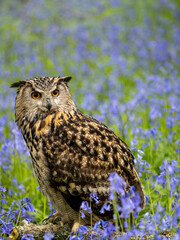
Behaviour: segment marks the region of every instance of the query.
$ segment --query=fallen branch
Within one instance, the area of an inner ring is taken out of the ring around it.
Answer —
[[[36,225],[38,224],[29,223],[25,220],[23,220],[21,224],[21,226],[13,228],[13,229],[10,235],[9,236],[9,240],[14,240],[21,239],[22,235],[25,234],[33,234],[34,239],[38,239],[42,238],[43,239],[44,234],[48,232],[50,232],[54,234],[54,235],[62,238],[63,239],[67,239],[71,232],[71,228],[70,224],[65,224],[64,226],[62,222],[59,222],[55,224],[51,223],[46,224],[42,224]]]

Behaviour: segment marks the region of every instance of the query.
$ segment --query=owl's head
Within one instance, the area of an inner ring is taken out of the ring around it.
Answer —
[[[76,108],[71,96],[67,83],[71,80],[71,77],[36,77],[31,79],[14,83],[10,86],[13,87],[18,88],[15,107],[16,121],[23,116],[27,117],[31,120],[36,117],[37,118],[43,118],[52,113],[55,113],[61,111],[70,111]]]

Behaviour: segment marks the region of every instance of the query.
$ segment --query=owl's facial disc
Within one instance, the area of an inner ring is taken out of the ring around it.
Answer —
[[[59,111],[63,111],[65,109],[70,98],[68,93],[64,85],[63,84],[57,85],[59,84],[55,85],[51,88],[43,89],[33,87],[33,86],[28,88],[27,90],[27,94],[29,94],[31,98],[32,105],[29,105],[30,108],[38,114],[45,114],[54,113]]]
[[[59,107],[60,104],[59,104],[61,96],[59,94],[60,90],[55,88],[51,90],[46,90],[44,91],[40,89],[29,88],[28,90],[27,88],[27,93],[31,98],[32,105],[28,105],[28,108],[35,109],[33,110],[40,114],[42,113],[46,113],[58,111]]]

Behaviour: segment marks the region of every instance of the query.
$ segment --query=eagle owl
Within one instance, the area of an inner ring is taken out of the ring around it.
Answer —
[[[134,186],[139,193],[141,198],[140,206],[144,207],[144,195],[141,183],[134,166],[133,155],[125,143],[110,129],[105,125],[92,117],[82,114],[73,101],[68,87],[68,83],[72,77],[36,77],[31,79],[14,83],[10,86],[18,88],[15,106],[15,118],[18,126],[22,133],[25,140],[31,156],[34,169],[42,193],[49,198],[54,207],[64,223],[69,221],[73,221],[73,232],[79,227],[79,212],[82,201],[90,201],[91,193],[95,193],[99,199],[98,205],[92,202],[91,206],[93,214],[93,220],[96,221],[100,219],[108,220],[113,218],[113,210],[101,215],[100,210],[102,206],[108,199],[110,188],[108,177],[111,172],[116,172],[123,177],[128,187]],[[90,224],[89,220],[90,216],[86,213],[86,217],[81,220],[81,224]]]

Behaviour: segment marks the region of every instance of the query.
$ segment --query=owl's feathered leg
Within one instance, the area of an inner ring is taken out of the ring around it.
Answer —
[[[80,228],[80,224],[79,221],[74,221],[71,232],[74,233],[78,232],[79,228]]]

